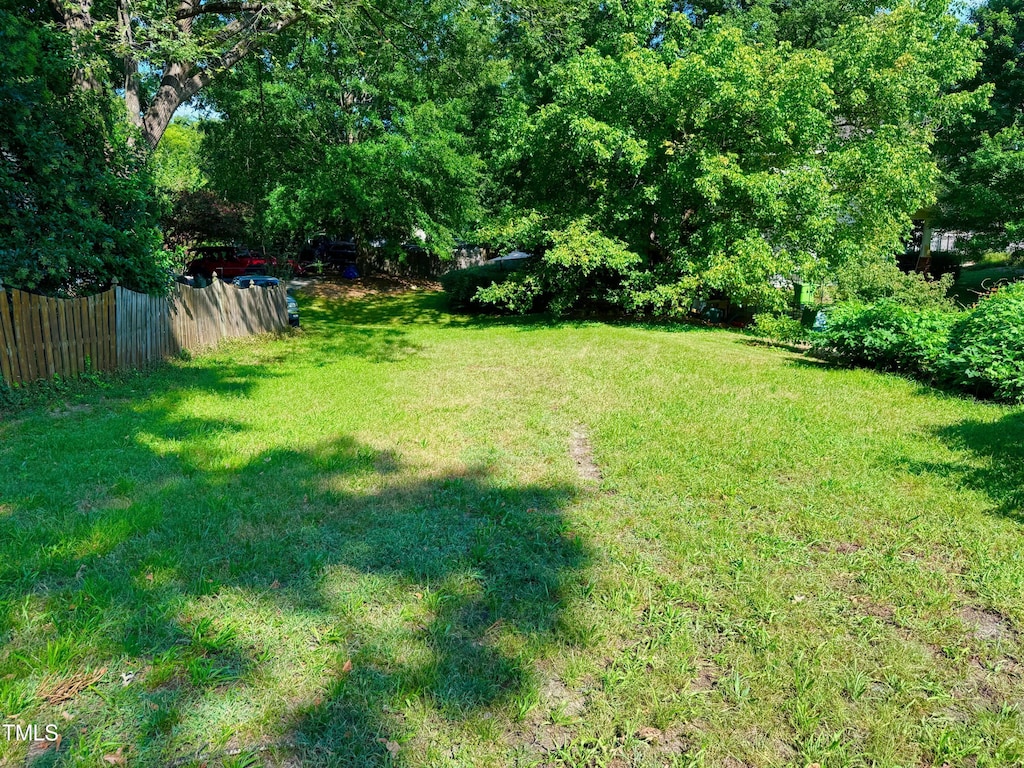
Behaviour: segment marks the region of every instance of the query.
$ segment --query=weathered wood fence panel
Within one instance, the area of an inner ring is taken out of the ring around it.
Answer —
[[[176,284],[166,298],[141,294],[116,286],[103,293],[86,298],[56,299],[13,290],[8,293],[0,284],[0,378],[9,383],[18,384],[59,376],[74,377],[88,371],[105,371],[143,366],[185,350],[195,350],[216,346],[222,339],[283,330],[288,326],[284,286],[239,288],[216,280],[204,289]]]
[[[114,370],[117,365],[115,330],[113,320],[115,305],[114,291],[110,290],[92,297],[72,299],[56,299],[14,290],[9,293],[0,288],[0,375],[7,383],[22,383],[57,377],[73,377],[87,371]]]

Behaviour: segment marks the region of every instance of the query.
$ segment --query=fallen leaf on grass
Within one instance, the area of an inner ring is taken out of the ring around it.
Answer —
[[[279,589],[281,585],[279,581],[275,579],[270,585],[270,589],[275,589],[273,590]]]
[[[103,761],[111,765],[122,765],[126,764],[126,760],[123,754],[123,748],[118,748],[115,753],[111,753],[103,756]]]
[[[397,755],[400,749],[399,743],[382,738],[378,738],[378,742],[384,745],[388,752],[393,756]]]
[[[145,577],[146,581],[153,582],[154,580],[154,576],[152,572],[148,572]]]
[[[345,661],[342,668],[342,673],[348,673],[352,671],[353,665],[351,659]]]

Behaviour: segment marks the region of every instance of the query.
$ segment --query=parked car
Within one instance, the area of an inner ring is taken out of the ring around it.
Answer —
[[[358,250],[353,236],[338,238],[324,234],[320,234],[309,239],[299,251],[298,261],[307,266],[318,264],[336,269],[341,269],[356,262],[358,258]]]
[[[266,275],[257,275],[253,274],[236,277],[231,282],[239,288],[249,288],[250,286],[261,287],[268,287],[277,286],[281,283],[278,278]]]
[[[288,320],[290,325],[294,327],[299,327],[300,323],[299,318],[299,310],[297,300],[291,295],[287,293],[286,298],[288,310]]]
[[[186,270],[187,274],[196,275],[210,279],[215,271],[221,279],[230,280],[240,275],[265,274],[271,264],[271,260],[259,253],[232,246],[206,246],[193,249],[194,259],[189,262]]]
[[[232,281],[235,277],[249,275],[265,275],[272,269],[277,268],[279,264],[276,258],[265,255],[257,251],[235,246],[206,246],[193,249],[194,258],[187,266],[186,273],[210,279],[215,271],[219,278]],[[303,269],[296,261],[288,260],[287,264],[295,274],[301,274]]]

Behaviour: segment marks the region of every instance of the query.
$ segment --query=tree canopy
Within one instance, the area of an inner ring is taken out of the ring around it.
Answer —
[[[140,290],[157,290],[165,279],[159,248],[158,209],[144,152],[130,142],[131,131],[113,102],[100,92],[82,90],[71,83],[76,60],[67,36],[27,16],[0,9],[0,252],[0,276],[7,285],[54,294],[92,292],[117,276],[124,284]]]
[[[991,0],[966,21],[944,0],[898,0],[881,6],[861,0],[751,0],[681,4],[656,0],[484,2],[480,0],[252,3],[217,0],[54,0],[46,7],[23,0],[4,16],[5,73],[4,182],[13,247],[4,251],[4,278],[42,287],[68,270],[80,252],[117,252],[138,285],[153,284],[162,262],[155,216],[162,210],[166,245],[213,238],[290,248],[316,231],[351,235],[395,249],[418,234],[432,252],[445,257],[459,240],[534,251],[539,265],[485,298],[505,307],[548,306],[559,311],[596,303],[632,312],[676,315],[694,299],[721,291],[746,306],[772,310],[785,300],[777,286],[790,279],[837,281],[844,291],[875,290],[890,278],[914,213],[941,197],[942,212],[993,242],[1021,240],[1020,80],[1021,0]],[[64,242],[92,243],[73,252],[44,237],[43,202],[56,222],[69,198],[59,184],[75,178],[84,190]],[[47,175],[33,157],[64,157],[83,174]],[[196,117],[172,123],[176,109],[185,102],[200,109]]]
[[[969,130],[951,132],[942,138],[937,151],[946,176],[940,203],[941,224],[973,234],[968,244],[974,250],[1020,250],[1024,239],[1024,3],[1020,0],[993,0],[973,10],[972,19],[977,27],[977,37],[985,45],[978,72],[960,86],[964,89],[989,88],[991,100],[974,113],[974,122]]]

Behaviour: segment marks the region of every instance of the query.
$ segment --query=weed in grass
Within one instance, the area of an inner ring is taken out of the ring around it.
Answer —
[[[871,681],[865,673],[855,667],[851,667],[846,673],[843,684],[843,689],[846,695],[853,701],[859,701],[867,692]]]

